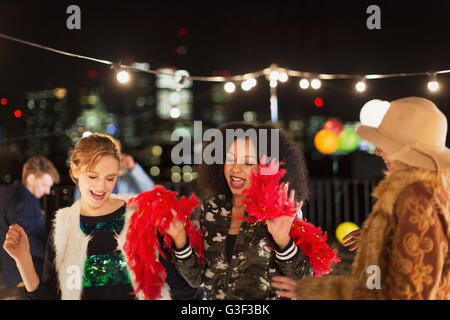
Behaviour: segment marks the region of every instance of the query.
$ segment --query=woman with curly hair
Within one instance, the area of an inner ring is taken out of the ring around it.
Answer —
[[[202,205],[200,217],[200,225],[204,240],[205,264],[202,264],[190,245],[183,225],[180,220],[174,219],[167,232],[174,241],[174,258],[177,269],[193,287],[198,287],[203,284],[207,299],[277,299],[278,293],[271,285],[272,277],[283,275],[298,279],[312,274],[311,267],[306,256],[290,237],[289,233],[294,217],[284,216],[257,223],[248,221],[243,200],[243,190],[250,188],[250,176],[257,171],[262,157],[271,149],[271,156],[278,150],[279,157],[275,154],[276,160],[283,163],[287,172],[284,178],[286,195],[290,189],[289,203],[296,205],[299,212],[303,201],[308,197],[307,172],[303,155],[287,135],[272,125],[255,125],[239,122],[224,124],[219,128],[221,141],[213,140],[205,146],[205,150],[210,150],[213,143],[223,147],[212,156],[216,159],[222,158],[226,161],[210,164],[202,163],[199,172],[199,180],[202,187],[210,193]],[[266,139],[260,140],[258,144],[247,133],[252,133],[260,139],[265,135]],[[230,139],[225,139],[231,133],[236,134]]]

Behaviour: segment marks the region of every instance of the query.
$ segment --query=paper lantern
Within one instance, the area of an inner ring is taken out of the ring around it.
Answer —
[[[352,222],[341,222],[336,229],[336,239],[342,244],[343,244],[343,240],[342,239],[351,232],[359,229],[358,225]]]
[[[347,129],[342,130],[339,135],[338,138],[339,143],[338,150],[344,152],[351,152],[355,150],[358,146],[360,139],[358,135],[351,129],[347,128]]]
[[[330,154],[336,151],[338,147],[339,143],[338,137],[332,132],[333,131],[322,129],[324,130],[321,130],[316,134],[314,139],[314,143],[318,151],[324,154]]]
[[[323,127],[323,129],[331,131],[337,136],[339,135],[339,134],[343,129],[343,125],[339,120],[335,119],[328,119],[330,120],[326,121]]]
[[[376,99],[367,102],[362,108],[360,112],[360,118],[361,124],[374,127],[378,127],[387,111],[389,108],[390,104],[388,101],[384,101]]]

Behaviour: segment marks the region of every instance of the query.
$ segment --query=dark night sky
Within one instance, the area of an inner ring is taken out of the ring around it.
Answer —
[[[136,61],[148,61],[153,69],[169,64],[186,69],[193,75],[210,75],[215,70],[229,70],[231,74],[241,74],[262,69],[274,63],[286,68],[313,72],[363,74],[431,71],[450,68],[450,1],[295,1],[289,2],[267,1],[213,1],[206,2],[188,1],[124,1],[118,2],[92,1],[2,1],[0,8],[0,32],[9,35],[74,53],[115,61],[124,61],[131,55]],[[285,114],[300,112],[309,115],[320,113],[326,116],[339,116],[345,120],[358,120],[360,106],[374,97],[389,100],[412,95],[427,97],[436,103],[446,114],[450,113],[449,98],[450,74],[440,77],[441,91],[433,95],[426,89],[426,77],[417,77],[386,80],[373,80],[368,83],[369,88],[362,96],[354,90],[352,81],[336,80],[324,82],[320,93],[299,90],[297,79],[279,87],[280,118]],[[24,91],[58,86],[79,87],[85,82],[88,70],[95,68],[102,74],[108,75],[108,66],[55,54],[0,38],[0,96],[7,96],[11,104],[24,104]],[[236,105],[251,106],[268,107],[268,87],[265,83],[249,93],[236,93]],[[82,30],[68,30],[66,26],[66,7],[71,4],[79,4],[82,14]],[[381,30],[367,30],[366,25],[366,7],[372,3],[381,6]],[[325,108],[312,108],[312,99],[319,94],[325,99]],[[171,49],[181,44],[189,48],[185,56],[173,54]],[[176,32],[180,27],[186,27],[189,33],[182,38]],[[208,89],[208,84],[198,84],[198,88]]]

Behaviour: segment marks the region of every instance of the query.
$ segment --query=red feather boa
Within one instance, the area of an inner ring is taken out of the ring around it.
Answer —
[[[297,214],[293,203],[289,204],[287,200],[287,191],[283,191],[283,186],[279,181],[286,173],[285,169],[278,170],[278,166],[273,162],[265,166],[265,157],[260,162],[260,167],[257,174],[251,174],[251,187],[243,191],[244,203],[247,211],[252,218],[248,219],[254,222],[259,221],[263,221],[285,215],[292,216]],[[336,255],[336,250],[331,249],[326,242],[327,238],[326,231],[322,237],[321,228],[295,217],[290,230],[290,236],[301,249],[308,258],[316,276],[320,276],[331,272],[330,265],[334,263],[340,262],[340,260]],[[268,169],[274,174],[262,174],[261,169]]]
[[[325,232],[322,237],[322,232],[320,227],[316,227],[312,224],[299,218],[295,218],[292,224],[290,232],[290,236],[308,258],[315,275],[317,277],[327,274],[331,272],[330,266],[333,264],[341,261],[336,254],[336,250],[331,249],[326,243],[327,237],[327,233]]]
[[[161,289],[163,286],[167,275],[165,270],[159,261],[155,249],[157,249],[164,256],[160,249],[157,231],[164,236],[164,246],[170,248],[173,239],[166,232],[173,218],[171,209],[175,209],[177,213],[177,218],[185,223],[186,230],[191,245],[200,257],[203,257],[203,241],[202,237],[192,224],[189,218],[194,208],[200,204],[199,200],[193,194],[188,200],[184,196],[177,200],[177,192],[166,190],[163,186],[157,185],[150,191],[144,192],[129,201],[129,206],[137,206],[138,208],[131,217],[124,250],[127,256],[128,266],[135,273],[137,287],[134,293],[143,292],[145,299],[153,300],[161,297]]]

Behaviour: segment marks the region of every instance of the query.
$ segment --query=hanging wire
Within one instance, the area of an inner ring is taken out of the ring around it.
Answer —
[[[430,71],[410,73],[375,74],[362,75],[360,74],[329,74],[283,69],[283,72],[286,72],[288,76],[306,78],[311,78],[316,77],[323,80],[340,79],[360,79],[362,76],[369,80],[372,79],[380,79],[429,75]],[[117,67],[121,69],[125,69],[138,72],[143,72],[156,75],[162,75],[173,76],[175,75],[156,70],[148,70],[121,64],[116,64],[110,61],[72,53],[56,49],[0,33],[0,38],[6,39],[45,50],[59,54],[81,59],[93,61],[112,66],[113,68]],[[215,76],[185,76],[186,79],[194,81],[217,82],[224,82],[233,81],[235,82],[244,81],[250,78],[257,78],[269,75],[274,69],[273,64],[272,66],[259,71],[244,74],[225,77]],[[433,73],[438,74],[450,73],[450,69],[447,70],[433,71]]]

